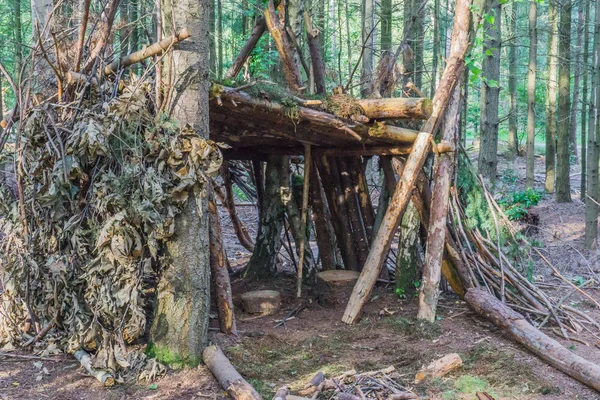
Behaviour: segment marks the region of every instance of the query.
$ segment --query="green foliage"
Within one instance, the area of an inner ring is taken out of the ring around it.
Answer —
[[[384,320],[384,322],[408,337],[414,340],[420,340],[424,339],[428,340],[432,340],[440,336],[442,332],[439,324],[421,320],[405,318],[401,317],[399,318],[388,318]]]
[[[518,191],[505,195],[498,203],[504,210],[510,220],[519,220],[528,215],[528,209],[538,204],[541,199],[542,199],[543,193],[530,188],[524,191]]]

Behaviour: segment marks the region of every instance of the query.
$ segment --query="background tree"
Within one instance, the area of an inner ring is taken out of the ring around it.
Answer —
[[[527,140],[526,184],[527,188],[534,188],[534,162],[535,140],[535,128],[536,80],[537,58],[537,5],[535,0],[532,0],[529,6],[529,35],[530,41],[527,90],[528,96]]]
[[[570,73],[571,51],[571,17],[572,3],[568,0],[561,2],[560,16],[559,39],[559,94],[557,119],[557,151],[556,200],[559,202],[571,202],[570,183],[570,139],[569,135],[570,131]]]

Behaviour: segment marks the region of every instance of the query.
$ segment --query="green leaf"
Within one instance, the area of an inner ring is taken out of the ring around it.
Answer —
[[[151,384],[148,386],[148,390],[156,390],[158,389],[158,385],[154,383],[155,384]]]
[[[493,88],[497,88],[499,87],[499,83],[497,81],[493,80],[488,80],[486,83],[488,87]]]

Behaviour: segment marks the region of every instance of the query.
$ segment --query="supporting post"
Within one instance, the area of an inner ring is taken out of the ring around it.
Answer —
[[[301,227],[299,249],[299,258],[297,282],[297,297],[301,298],[301,291],[303,275],[303,267],[305,255],[306,237],[305,231],[306,232],[308,208],[309,188],[311,161],[311,144],[305,144],[304,169],[304,176],[303,187],[302,204]]]
[[[422,167],[431,144],[433,134],[437,131],[447,107],[457,81],[458,76],[464,65],[464,58],[469,45],[469,31],[470,9],[471,0],[457,0],[453,31],[451,52],[438,89],[434,96],[432,116],[428,119],[418,136],[408,158],[402,175],[397,185],[387,211],[377,235],[373,242],[367,261],[355,286],[342,319],[345,322],[351,324],[357,321],[363,306],[367,302],[389,250],[393,236],[409,201],[419,172]]]

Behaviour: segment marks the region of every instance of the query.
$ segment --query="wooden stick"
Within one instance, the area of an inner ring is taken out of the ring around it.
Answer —
[[[79,71],[82,57],[84,44],[85,40],[85,34],[87,29],[87,25],[89,17],[89,11],[91,0],[84,0],[84,8],[78,38],[76,50],[76,54],[77,54],[75,63],[75,67],[74,71],[77,72]]]
[[[219,382],[222,388],[235,400],[263,400],[262,396],[243,378],[231,364],[218,346],[207,346],[203,353],[203,360],[211,372]]]
[[[584,359],[568,350],[559,343],[534,327],[520,314],[500,302],[496,297],[482,289],[468,289],[465,299],[477,313],[488,319],[503,330],[510,336],[549,364],[577,380],[595,389],[600,391],[600,366]]]
[[[191,36],[190,31],[186,28],[176,34],[170,37],[154,43],[138,51],[115,60],[110,64],[105,67],[104,72],[107,76],[115,73],[120,69],[122,69],[148,58],[154,56],[161,54],[175,44],[184,40]]]
[[[308,208],[309,188],[311,161],[311,144],[305,145],[304,168],[304,174],[303,191],[302,204],[301,227],[299,249],[299,259],[297,281],[297,297],[301,298],[301,293],[303,274],[303,267],[305,255],[305,243]]]
[[[81,349],[75,352],[74,356],[80,363],[83,368],[87,371],[89,375],[94,377],[106,387],[110,387],[114,385],[115,381],[113,377],[110,372],[96,369],[92,366],[92,362],[90,354],[85,351]]]

